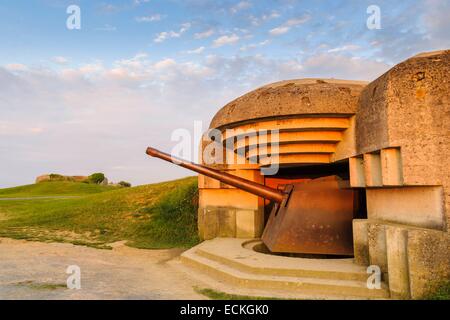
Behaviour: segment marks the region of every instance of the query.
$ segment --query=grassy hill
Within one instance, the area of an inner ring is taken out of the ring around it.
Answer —
[[[190,247],[198,242],[197,231],[197,179],[193,177],[161,183],[130,188],[105,187],[72,182],[51,182],[28,186],[0,190],[0,198],[61,195],[71,196],[76,195],[80,197],[67,199],[0,200],[0,237],[6,237],[44,241],[67,242],[105,248],[112,242],[126,240],[128,245],[141,248]]]
[[[93,194],[117,189],[119,187],[97,185],[93,184],[69,182],[58,182],[43,182],[36,184],[26,185],[12,188],[0,189],[0,198],[34,197],[41,196],[77,196],[89,194]]]

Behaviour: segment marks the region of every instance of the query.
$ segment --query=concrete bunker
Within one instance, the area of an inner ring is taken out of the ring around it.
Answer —
[[[450,170],[450,103],[449,98],[450,86],[447,77],[450,72],[450,50],[417,55],[397,65],[371,83],[331,79],[307,79],[284,81],[267,85],[234,100],[221,109],[212,120],[210,127],[221,132],[224,152],[235,160],[230,163],[207,165],[221,172],[248,180],[265,187],[277,188],[281,185],[305,184],[332,176],[348,183],[346,189],[356,193],[352,203],[357,209],[351,219],[351,254],[354,264],[364,266],[377,265],[381,270],[392,298],[419,298],[450,277]],[[199,174],[199,207],[198,220],[200,237],[205,240],[224,237],[250,239],[266,238],[264,232],[270,224],[269,211],[273,215],[273,205],[263,197],[249,193],[213,178]],[[268,157],[280,169],[273,175],[264,175]],[[238,139],[242,133],[230,134],[228,129],[238,132],[246,132],[250,129],[258,132]],[[267,144],[275,131],[277,139],[276,151]],[[211,140],[206,134],[200,145],[201,153]],[[288,238],[280,237],[278,242],[282,245],[289,244]]]

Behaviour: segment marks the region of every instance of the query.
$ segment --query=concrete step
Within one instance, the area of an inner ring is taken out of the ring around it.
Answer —
[[[325,269],[314,268],[314,265],[302,263],[303,262],[300,258],[296,266],[290,266],[288,263],[283,266],[276,266],[269,264],[265,265],[257,264],[255,260],[249,261],[238,257],[237,259],[229,256],[226,254],[221,255],[203,248],[199,248],[196,252],[198,255],[223,264],[241,271],[249,273],[256,274],[279,276],[304,277],[324,279],[347,280],[366,281],[368,277],[365,268],[356,268],[348,270],[343,268]]]
[[[213,259],[210,259],[197,253],[198,250],[195,247],[182,254],[181,259],[182,263],[190,266],[217,279],[242,287],[260,289],[286,290],[315,295],[322,295],[339,296],[344,298],[349,297],[374,298],[388,298],[390,293],[384,284],[380,290],[371,290],[367,288],[365,281],[316,278],[280,275],[258,274],[243,271]]]
[[[366,267],[356,265],[351,258],[341,259],[325,259],[297,258],[265,254],[255,251],[253,248],[261,244],[261,240],[248,240],[225,238],[217,238],[212,240],[206,241],[196,247],[196,253],[207,258],[227,265],[245,272],[256,274],[277,275],[283,276],[306,277],[329,279],[366,281],[368,277],[366,271]]]

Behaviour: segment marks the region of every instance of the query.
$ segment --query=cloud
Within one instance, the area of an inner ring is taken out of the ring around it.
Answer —
[[[350,45],[346,45],[339,47],[333,48],[328,50],[329,53],[332,53],[344,51],[352,51],[360,49],[360,46],[351,44]]]
[[[13,71],[24,71],[28,70],[28,67],[26,65],[17,63],[11,63],[13,64],[8,64],[4,67],[8,70]]]
[[[19,136],[24,137],[36,135],[41,133],[45,131],[45,129],[41,127],[32,127],[18,123],[10,122],[6,122],[0,121],[0,136],[9,137]]]
[[[232,35],[225,35],[218,38],[214,40],[213,45],[213,47],[220,47],[226,45],[231,45],[237,43],[240,39],[240,37],[239,36],[235,34],[230,34]]]
[[[310,20],[311,16],[307,14],[306,14],[299,18],[291,19],[290,19],[280,26],[269,30],[269,34],[273,36],[277,36],[282,35],[288,33],[291,29],[292,27],[300,25],[305,23]]]
[[[243,46],[239,49],[242,51],[247,51],[252,49],[256,49],[256,48],[268,45],[270,42],[271,41],[267,39],[258,43],[253,43],[246,45]]]
[[[186,51],[186,53],[191,54],[200,54],[204,52],[205,48],[206,47],[203,46],[199,47],[195,49]]]
[[[305,23],[306,22],[310,20],[311,16],[306,14],[302,16],[303,17],[288,20],[286,23],[286,25],[291,27],[294,26],[300,25]]]
[[[270,30],[269,33],[271,35],[275,36],[284,34],[290,31],[290,27],[284,26],[280,26],[282,27],[277,27]]]
[[[61,56],[56,56],[52,58],[52,61],[57,64],[64,65],[65,65],[69,62],[68,58]]]
[[[230,12],[233,14],[235,14],[243,10],[250,9],[248,8],[252,7],[252,3],[249,1],[242,1],[238,3],[235,6],[231,7]]]
[[[94,62],[96,63],[91,63],[82,65],[78,70],[84,75],[92,75],[100,72],[104,70],[103,64],[100,62]]]
[[[137,53],[134,57],[127,59],[123,59],[115,61],[114,65],[117,67],[135,68],[135,69],[139,68],[143,68],[145,66],[145,62],[148,56],[146,53],[139,52],[141,53]]]
[[[149,3],[151,1],[149,0],[133,0],[133,4],[136,6],[138,6],[145,3]]]
[[[143,23],[148,22],[152,22],[161,21],[164,17],[160,14],[152,14],[152,15],[137,17],[134,19],[138,22]]]
[[[363,30],[355,31],[350,34],[353,38],[358,37],[367,39],[371,46],[363,49],[368,49],[372,51],[372,55],[391,63],[399,62],[411,56],[421,52],[448,49],[450,46],[450,37],[448,31],[450,28],[450,19],[448,19],[450,9],[450,5],[449,1],[429,0],[422,1],[400,2],[396,3],[397,7],[395,11],[382,10],[381,25],[381,29],[377,30]]]
[[[356,57],[355,56],[351,57],[335,54],[321,54],[310,57],[303,62],[303,72],[311,77],[337,78],[355,80],[373,80],[389,69],[390,65],[386,63],[364,58]]]
[[[214,29],[209,29],[207,30],[202,32],[196,33],[194,34],[194,38],[197,39],[202,39],[207,38],[213,35],[214,35],[215,32]]]
[[[273,11],[267,14],[264,14],[259,17],[255,17],[254,15],[250,15],[249,18],[250,21],[253,26],[259,26],[263,23],[267,21],[281,17],[281,14],[276,11]]]
[[[157,62],[157,63],[154,64],[155,69],[157,70],[161,70],[166,69],[170,67],[172,67],[176,65],[176,61],[172,59],[168,58]]]
[[[173,131],[183,127],[192,131],[194,120],[202,120],[205,131],[210,120],[220,107],[238,96],[267,83],[280,80],[309,77],[331,77],[353,79],[372,79],[386,71],[389,65],[368,59],[347,57],[327,53],[302,60],[295,58],[273,58],[262,55],[247,55],[227,56],[215,55],[199,56],[197,61],[180,62],[170,57],[153,61],[146,53],[140,52],[133,56],[120,59],[109,65],[101,61],[93,61],[71,68],[54,70],[24,65],[6,68],[0,67],[0,94],[4,107],[0,109],[0,151],[0,164],[11,172],[0,175],[0,186],[10,186],[32,182],[37,175],[50,172],[58,172],[64,174],[86,174],[101,171],[114,181],[131,181],[134,185],[160,181],[190,175],[189,171],[170,166],[145,156],[145,148],[150,145],[169,151],[177,144],[169,139]],[[193,141],[192,150],[196,150],[198,141]]]
[[[190,29],[191,25],[190,23],[183,23],[180,28],[179,31],[167,31],[159,33],[154,39],[154,42],[159,43],[163,42],[168,39],[173,38],[178,38],[183,34]]]
[[[450,11],[450,3],[447,1],[431,0],[427,0],[424,4],[426,8],[423,12],[423,17],[422,15],[421,20],[426,30],[426,39],[435,44],[439,44],[442,48],[446,48],[450,47],[450,39],[448,30],[450,30],[450,21],[449,17]]]

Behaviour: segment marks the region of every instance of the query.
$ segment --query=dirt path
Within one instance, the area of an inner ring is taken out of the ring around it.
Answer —
[[[127,247],[121,243],[115,244],[113,250],[102,250],[68,244],[32,242],[0,238],[0,299],[202,299],[206,298],[194,292],[193,287],[199,285],[185,274],[173,268],[166,262],[179,256],[181,251],[177,249],[167,250],[142,250]],[[78,265],[81,270],[81,290],[67,289],[66,284],[67,277],[66,270],[69,265]]]

